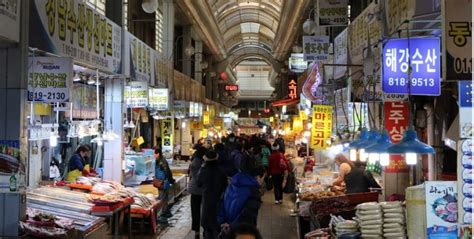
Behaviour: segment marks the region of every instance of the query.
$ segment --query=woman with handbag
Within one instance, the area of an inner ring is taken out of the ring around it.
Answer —
[[[163,224],[168,224],[168,218],[172,217],[168,204],[169,190],[171,188],[171,184],[175,182],[173,178],[172,173],[169,167],[168,163],[164,158],[162,154],[162,149],[157,147],[154,152],[155,162],[155,177],[153,181],[153,185],[159,190],[158,200],[162,201],[163,204],[160,217],[157,219],[158,223]]]

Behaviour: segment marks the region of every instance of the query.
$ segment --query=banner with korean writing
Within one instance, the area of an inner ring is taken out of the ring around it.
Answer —
[[[124,58],[125,63],[124,72],[125,75],[129,76],[133,79],[139,81],[146,81],[151,85],[155,85],[155,56],[156,58],[155,50],[147,45],[142,41],[130,33],[125,31],[124,43],[125,47]]]
[[[121,27],[111,21],[82,0],[69,1],[61,0],[33,0],[30,5],[30,14],[29,35],[32,36],[29,40],[29,46],[37,48],[44,51],[58,55],[71,57],[77,61],[100,69],[101,70],[112,73],[121,73],[121,62],[122,34]]]
[[[383,48],[383,79],[382,88],[385,93],[394,93],[405,94],[410,93],[413,95],[425,95],[438,96],[441,92],[441,81],[440,76],[441,72],[440,61],[440,42],[439,38],[413,38],[409,39],[391,39],[386,42]],[[412,72],[411,79],[408,79],[409,59],[410,57],[412,68]]]
[[[150,108],[162,111],[168,110],[169,108],[169,90],[166,88],[158,88],[160,89],[154,88],[150,88],[149,91],[148,99],[148,103]]]
[[[472,225],[472,210],[473,202],[472,204],[473,192],[473,182],[474,146],[472,138],[458,141],[457,148],[458,155],[457,164],[457,178],[459,183],[457,184],[458,188],[458,210],[459,214],[458,219],[459,224],[464,225]]]
[[[61,57],[29,57],[28,62],[29,62],[28,75],[28,101],[33,101],[48,103],[60,103],[69,102],[70,98],[70,88],[72,83],[73,69],[73,63],[71,58]]]
[[[0,39],[5,39],[12,42],[19,42],[20,38],[20,6],[21,0],[11,0],[7,1],[0,1],[0,29],[2,29],[0,32]]]
[[[458,204],[457,195],[457,188],[456,181],[427,181],[425,184],[426,216],[427,233],[426,234],[428,239],[442,238],[449,239],[457,239],[457,221],[458,213],[457,202]]]
[[[334,40],[334,64],[340,64],[342,65],[347,64],[348,56],[348,28],[345,28]],[[333,75],[334,79],[337,79],[345,75],[345,74],[347,70],[347,66],[334,66],[333,69]]]
[[[329,53],[330,44],[329,41],[329,36],[303,36],[303,40],[304,60],[307,61],[323,61],[328,59]]]
[[[444,22],[443,37],[443,79],[450,80],[472,79],[472,66],[472,10],[470,6],[472,5],[472,0],[443,0],[442,14],[442,18]]]
[[[166,118],[161,120],[161,129],[162,147],[162,151],[164,155],[172,155],[173,151],[174,141],[174,134],[173,136],[174,130],[174,118]],[[167,158],[171,158],[169,157],[165,156]]]
[[[73,108],[72,112],[73,118],[78,119],[97,119],[96,103],[97,99],[96,92],[96,86],[91,85],[79,84],[73,84],[72,89],[71,99]],[[66,118],[70,117],[70,111],[66,111],[65,114]],[[100,102],[104,102],[103,99],[103,94],[100,94]]]
[[[213,120],[214,127],[221,129],[223,129],[224,125],[224,119],[219,117],[215,118]]]
[[[473,105],[474,101],[473,92],[473,87],[474,83],[470,80],[463,81],[459,81],[458,89],[459,111],[459,120],[460,138],[473,138],[473,124],[472,126],[473,118]]]
[[[319,26],[343,26],[347,25],[348,21],[348,0],[319,0]]]
[[[202,130],[204,127],[202,123],[203,122],[197,121],[191,121],[190,124],[190,129],[193,130]]]
[[[389,134],[391,139],[392,143],[398,143],[403,139],[403,135],[408,126],[409,120],[409,107],[407,102],[384,102],[385,127]],[[390,164],[385,168],[385,172],[391,173],[408,172],[409,170],[404,159],[401,155],[390,155]]]
[[[128,83],[130,84],[126,86],[125,85],[124,94],[124,98],[126,103],[128,107],[135,108],[143,108],[147,107],[148,103],[148,82],[144,81],[133,81]]]
[[[298,95],[297,92],[298,84],[297,86],[296,77],[297,76],[293,77],[290,76],[290,80],[288,84],[288,98],[291,99],[296,99]]]
[[[310,147],[313,149],[322,150],[328,148],[327,139],[331,137],[332,131],[332,122],[333,106],[327,105],[314,105],[313,108],[312,118],[311,141]]]
[[[204,126],[205,125],[209,125],[210,123],[210,112],[208,111],[204,111],[203,114],[203,118],[202,118]]]

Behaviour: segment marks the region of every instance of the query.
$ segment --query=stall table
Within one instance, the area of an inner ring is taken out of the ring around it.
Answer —
[[[114,236],[118,236],[119,234],[119,229],[120,221],[123,221],[123,218],[126,213],[128,216],[128,237],[131,238],[131,206],[133,202],[133,200],[126,200],[122,203],[116,208],[112,210],[108,211],[91,211],[91,215],[109,218],[109,221],[113,223],[113,227],[112,232]]]

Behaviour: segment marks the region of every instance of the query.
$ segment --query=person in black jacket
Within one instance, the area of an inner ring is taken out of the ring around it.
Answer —
[[[227,178],[224,172],[220,168],[218,164],[218,154],[212,150],[206,152],[204,159],[204,164],[199,173],[197,184],[202,190],[201,219],[201,224],[204,229],[204,238],[213,239],[217,238],[219,231],[219,226],[217,220],[217,212],[220,207],[219,203],[227,184]]]

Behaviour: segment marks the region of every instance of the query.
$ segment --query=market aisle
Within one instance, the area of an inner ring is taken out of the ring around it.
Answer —
[[[270,192],[266,192],[262,198],[263,202],[261,208],[259,212],[258,224],[257,226],[261,233],[264,239],[297,239],[296,218],[290,216],[291,211],[294,207],[294,201],[289,194],[284,194],[284,200],[282,205],[275,205],[274,200],[273,191],[268,191]]]
[[[157,238],[162,239],[183,239],[192,238],[193,234],[189,232],[191,232],[191,220],[190,199],[190,195],[187,195],[180,197],[179,201],[174,204],[171,210],[173,217],[169,219],[169,225],[160,232]]]

